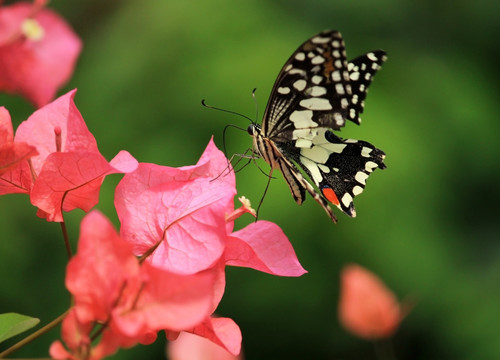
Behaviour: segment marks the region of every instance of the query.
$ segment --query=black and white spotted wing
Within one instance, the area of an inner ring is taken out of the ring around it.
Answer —
[[[328,200],[350,216],[356,216],[352,199],[363,191],[367,177],[376,168],[385,168],[383,161],[385,154],[367,142],[339,138],[330,130],[338,130],[345,125],[346,119],[360,124],[359,115],[363,112],[367,89],[374,75],[386,58],[384,51],[374,51],[347,62],[344,44],[341,34],[336,31],[326,31],[312,37],[299,47],[285,64],[274,85],[263,119],[262,126],[254,124],[249,127],[249,132],[253,137],[254,151],[270,164],[272,170],[278,169],[282,172],[296,202],[300,205],[305,199],[305,191],[309,192],[324,209],[333,221],[337,220],[328,204]],[[311,185],[302,174],[299,167],[308,175],[315,185]]]

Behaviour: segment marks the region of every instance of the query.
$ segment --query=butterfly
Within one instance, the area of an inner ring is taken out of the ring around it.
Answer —
[[[349,120],[359,125],[368,88],[375,74],[386,59],[386,54],[383,50],[371,51],[348,62],[342,35],[337,31],[324,31],[307,40],[291,56],[282,68],[272,89],[261,125],[254,123],[248,127],[248,132],[253,138],[253,150],[256,156],[262,157],[271,167],[270,178],[274,169],[280,170],[289,187],[293,197],[299,205],[303,203],[307,191],[335,223],[337,220],[329,204],[333,204],[348,216],[355,217],[356,213],[353,203],[354,197],[362,193],[369,175],[377,168],[384,169],[385,153],[368,142],[338,137],[332,130],[339,130]],[[304,174],[308,176],[314,186],[306,178]]]

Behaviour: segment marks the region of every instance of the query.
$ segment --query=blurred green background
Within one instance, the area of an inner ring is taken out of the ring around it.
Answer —
[[[52,0],[50,6],[60,11],[83,39],[84,49],[71,82],[60,94],[77,86],[76,103],[105,156],[109,159],[124,148],[139,160],[177,167],[195,163],[213,134],[220,147],[225,124],[249,125],[243,118],[205,109],[199,103],[204,97],[208,103],[255,117],[251,91],[255,86],[261,115],[277,73],[290,54],[308,37],[324,29],[339,29],[344,36],[349,59],[379,47],[387,51],[390,57],[371,86],[361,127],[349,123],[340,136],[366,140],[387,152],[387,169],[371,175],[366,191],[355,200],[358,217],[353,220],[337,212],[339,223],[334,225],[310,197],[301,208],[296,206],[282,177],[273,181],[259,216],[278,223],[288,235],[307,274],[299,278],[279,278],[247,269],[228,268],[226,293],[217,313],[234,319],[242,329],[245,359],[375,359],[373,344],[353,337],[339,326],[336,310],[339,293],[339,271],[345,263],[356,262],[378,274],[400,299],[410,295],[419,301],[392,339],[398,359],[492,359],[500,357],[500,284],[499,164],[500,146],[498,111],[499,87],[498,47],[500,2],[493,0],[463,1],[365,1],[290,0],[272,1],[153,1]],[[0,312],[14,311],[40,317],[44,324],[63,312],[70,298],[63,287],[65,256],[59,225],[39,220],[25,195],[0,196],[0,269],[1,275]],[[237,174],[238,191],[257,205],[268,180],[254,165]],[[154,345],[119,351],[112,359],[164,358],[165,341],[161,336]],[[34,110],[23,99],[1,94],[0,103],[10,110],[15,127]],[[98,207],[116,222],[112,193],[120,177],[116,175],[106,178]],[[59,336],[59,328],[14,355],[22,357],[46,356],[49,344]],[[227,137],[228,154],[241,153],[252,145],[247,133],[230,130]],[[70,234],[76,244],[82,211],[66,215]]]

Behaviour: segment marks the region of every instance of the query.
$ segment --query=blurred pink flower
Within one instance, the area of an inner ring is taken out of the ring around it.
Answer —
[[[383,283],[377,276],[360,266],[355,264],[351,264],[344,267],[341,274],[341,288],[339,304],[339,319],[344,328],[359,337],[369,340],[391,337],[397,329],[407,312],[402,310],[395,296]]]
[[[58,89],[68,81],[71,76],[82,45],[80,40],[63,18],[51,10],[44,9],[45,1],[38,1],[33,4],[26,2],[21,2],[6,6],[0,5],[0,91],[23,95],[36,106],[40,107],[50,102],[55,96]]]

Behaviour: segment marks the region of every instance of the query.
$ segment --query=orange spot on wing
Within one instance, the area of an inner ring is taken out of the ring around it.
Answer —
[[[323,194],[326,198],[328,200],[332,203],[337,206],[340,204],[338,199],[333,189],[326,187],[328,188],[323,188],[322,191]]]

